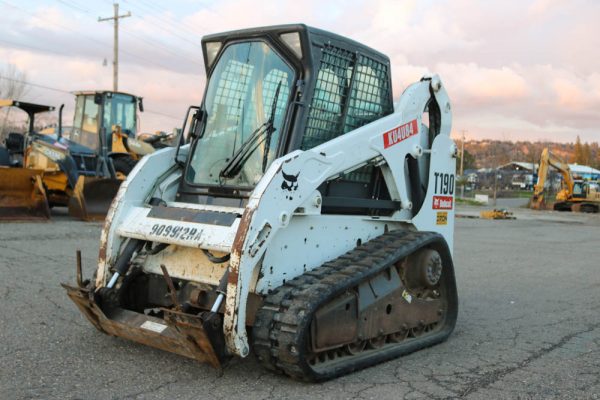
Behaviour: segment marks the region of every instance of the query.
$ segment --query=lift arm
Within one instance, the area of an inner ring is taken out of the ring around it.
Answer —
[[[248,354],[249,349],[245,323],[246,317],[246,301],[252,281],[259,267],[262,256],[278,230],[286,228],[291,218],[301,210],[311,210],[320,214],[321,196],[317,188],[324,182],[373,161],[382,166],[384,177],[392,199],[401,203],[401,208],[391,219],[415,222],[425,214],[433,221],[431,205],[434,181],[437,186],[439,181],[434,176],[444,175],[454,180],[456,147],[449,137],[451,125],[451,110],[449,98],[437,75],[409,86],[402,95],[394,113],[322,144],[310,150],[293,152],[274,161],[253,191],[241,220],[233,246],[230,261],[224,322],[224,330],[227,346],[231,353],[244,357]],[[427,197],[429,205],[416,215],[411,210],[413,205],[405,169],[406,157],[421,158],[426,151],[432,162]],[[428,129],[422,122],[422,115],[433,97],[441,109],[439,132],[431,149],[420,148],[421,136],[428,134]],[[440,233],[445,236],[451,247],[453,225],[449,224]],[[452,196],[443,196],[446,200]]]

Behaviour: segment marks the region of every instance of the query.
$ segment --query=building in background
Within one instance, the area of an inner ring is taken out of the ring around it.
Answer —
[[[574,177],[586,180],[600,180],[600,170],[593,168],[589,166],[576,164],[569,164],[569,167]]]

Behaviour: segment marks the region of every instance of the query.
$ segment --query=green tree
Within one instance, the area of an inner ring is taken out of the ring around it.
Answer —
[[[583,146],[583,160],[582,164],[590,166],[589,165],[591,164],[592,160],[592,154],[590,145],[586,142]]]
[[[464,170],[471,169],[472,169],[476,167],[476,160],[474,156],[465,149],[464,152],[464,164],[463,166]],[[459,150],[459,152],[457,160],[457,170],[460,172],[461,155]]]
[[[574,156],[572,161],[575,163],[580,164],[585,164],[585,160],[584,149],[580,139],[579,134],[576,139],[576,142],[574,148]]]

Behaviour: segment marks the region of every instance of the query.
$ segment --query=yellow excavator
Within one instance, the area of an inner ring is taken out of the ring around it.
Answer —
[[[542,152],[538,173],[538,180],[536,185],[534,185],[534,191],[530,205],[532,209],[546,209],[545,186],[549,167],[553,167],[559,171],[563,178],[561,190],[557,194],[553,205],[553,209],[559,211],[576,211],[596,213],[600,210],[600,191],[597,183],[574,179],[568,163],[564,162],[560,157],[554,154],[546,147]]]
[[[26,110],[30,118],[29,131],[24,135],[14,134],[11,141],[6,141],[6,149],[0,149],[0,154],[5,154],[7,168],[0,169],[0,219],[26,219],[49,218],[49,208],[56,206],[68,206],[70,215],[83,220],[99,220],[103,219],[120,184],[141,157],[154,151],[154,145],[135,139],[137,123],[137,110],[143,111],[142,98],[127,93],[107,91],[75,91],[76,103],[72,128],[67,132],[62,130],[62,105],[59,111],[59,126],[56,132],[37,133],[33,128],[33,114]],[[17,102],[22,110],[23,103]]]

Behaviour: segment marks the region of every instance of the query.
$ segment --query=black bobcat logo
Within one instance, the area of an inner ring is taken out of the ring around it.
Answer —
[[[297,190],[298,186],[298,184],[297,180],[300,173],[299,171],[297,175],[286,174],[282,169],[282,175],[284,179],[281,185],[281,189],[286,190],[291,192]]]

